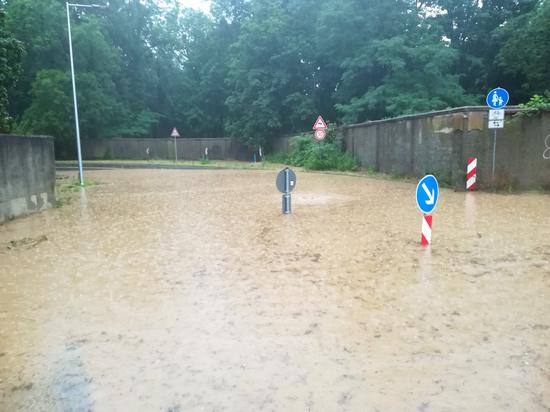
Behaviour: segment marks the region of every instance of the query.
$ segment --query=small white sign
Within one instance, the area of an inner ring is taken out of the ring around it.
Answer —
[[[489,110],[489,120],[492,121],[500,120],[504,120],[505,113],[504,109],[498,109],[494,110]]]
[[[177,129],[174,127],[170,136],[174,138],[176,138],[180,137],[180,135]]]
[[[493,129],[504,128],[504,120],[490,120],[488,123],[488,127],[489,129]]]
[[[323,129],[316,129],[314,133],[314,138],[319,141],[323,140],[325,138],[326,134],[325,130]]]

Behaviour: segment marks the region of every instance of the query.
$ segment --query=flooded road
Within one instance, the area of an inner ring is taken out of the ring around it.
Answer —
[[[433,222],[433,246],[424,250],[420,245],[421,218],[414,200],[415,184],[400,181],[299,172],[292,215],[283,215],[273,171],[104,170],[89,172],[86,176],[102,184],[77,192],[69,205],[0,225],[0,411],[548,411],[550,404],[550,196],[540,194],[504,195],[442,191]]]

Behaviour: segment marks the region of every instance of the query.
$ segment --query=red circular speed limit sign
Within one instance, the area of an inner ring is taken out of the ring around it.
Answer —
[[[315,130],[314,137],[315,139],[320,141],[324,139],[326,135],[326,134],[325,130],[321,129],[317,129],[319,130]]]

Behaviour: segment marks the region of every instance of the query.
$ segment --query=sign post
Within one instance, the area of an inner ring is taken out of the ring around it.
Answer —
[[[466,176],[466,189],[472,191],[476,189],[477,167],[477,158],[473,157],[469,157],[468,160]]]
[[[283,193],[282,198],[282,214],[291,214],[291,192],[295,189],[296,185],[296,176],[293,170],[287,167],[278,173],[276,180],[276,185],[279,191]]]
[[[174,150],[175,158],[174,163],[177,163],[177,138],[181,136],[180,135],[176,128],[174,127],[170,136],[173,138],[174,138]]]
[[[421,238],[421,244],[424,246],[431,244],[432,221],[432,216],[431,214],[436,207],[439,196],[439,187],[437,179],[432,175],[425,175],[419,182],[416,189],[416,199],[417,205],[423,215]]]
[[[496,153],[496,148],[497,128],[504,128],[504,108],[507,104],[509,100],[509,93],[504,89],[499,87],[494,89],[489,92],[486,98],[486,103],[492,110],[489,111],[489,118],[488,129],[494,129],[493,140],[493,151],[492,174],[493,179],[495,175]]]
[[[314,134],[314,138],[318,141],[322,141],[326,136],[326,129],[328,129],[328,127],[321,115],[319,115],[316,121],[313,126]]]

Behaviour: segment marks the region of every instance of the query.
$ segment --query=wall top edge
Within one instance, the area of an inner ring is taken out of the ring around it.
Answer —
[[[12,138],[31,139],[44,139],[51,140],[55,139],[51,136],[47,135],[26,135],[6,134],[0,134],[0,138]]]
[[[173,137],[132,137],[128,138],[120,137],[114,138],[104,138],[84,139],[81,141],[85,142],[86,140],[95,141],[102,141],[100,140],[109,141],[120,141],[143,140],[148,140],[161,141],[166,140],[173,141]],[[199,138],[179,137],[177,141],[188,141],[211,140],[233,140],[232,138],[228,137],[203,138]]]
[[[408,120],[452,114],[476,112],[487,112],[491,109],[486,106],[465,106],[461,107],[448,109],[401,116],[391,118],[369,121],[361,123],[340,126],[341,129],[351,129],[353,128],[369,126],[381,124],[398,121]],[[524,111],[528,111],[528,109],[523,109],[516,106],[509,106],[504,109],[506,114],[512,114]]]

